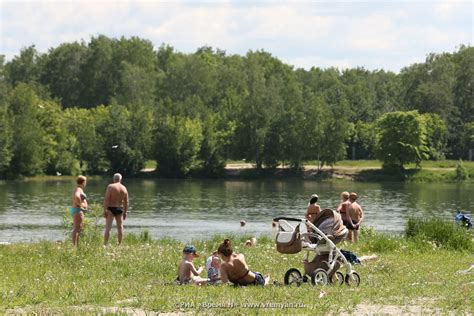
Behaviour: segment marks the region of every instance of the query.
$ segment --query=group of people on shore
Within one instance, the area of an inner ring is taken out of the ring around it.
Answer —
[[[206,260],[206,266],[208,274],[208,278],[203,278],[200,276],[204,269],[203,267],[196,269],[193,260],[199,256],[196,249],[193,245],[186,245],[183,250],[183,256],[181,261],[178,266],[178,273],[177,284],[194,284],[198,285],[209,284],[225,284],[230,282],[235,285],[245,286],[250,285],[268,285],[270,278],[268,275],[263,275],[259,272],[250,271],[243,254],[234,252],[231,243],[230,239],[225,239],[219,246],[217,251],[213,252]]]
[[[245,260],[245,255],[238,253],[234,253],[229,239],[225,239],[218,249],[207,258],[206,263],[206,267],[208,271],[208,278],[203,278],[200,276],[205,269],[202,267],[196,269],[193,261],[199,255],[196,248],[192,245],[186,245],[183,250],[183,256],[181,261],[178,266],[178,275],[177,282],[180,284],[195,284],[199,285],[208,284],[226,283],[230,282],[236,285],[267,285],[269,282],[269,276],[265,276],[258,272],[252,272],[249,268]],[[341,216],[342,221],[349,231],[347,239],[352,242],[357,242],[359,229],[364,217],[362,207],[356,202],[358,195],[354,192],[350,193],[345,191],[341,193],[341,201],[336,210]],[[321,207],[317,204],[318,200],[317,194],[313,194],[310,199],[305,216],[312,223],[321,211]]]
[[[117,236],[118,244],[122,244],[123,234],[123,222],[127,217],[129,204],[127,188],[121,183],[122,179],[122,175],[119,173],[113,174],[113,182],[107,186],[103,204],[103,216],[105,219],[104,246],[108,243],[113,222],[115,219],[117,228]],[[81,175],[77,177],[76,182],[77,185],[74,189],[72,197],[72,205],[70,212],[73,219],[72,244],[77,245],[79,241],[80,235],[83,228],[85,214],[88,210],[88,203],[86,194],[84,192],[87,182],[87,178]]]
[[[183,256],[178,266],[178,275],[177,282],[182,285],[191,283],[200,285],[204,284],[231,283],[238,285],[265,285],[269,283],[269,276],[265,276],[258,272],[254,272],[249,269],[243,254],[234,252],[230,240],[225,239],[218,249],[207,258],[206,263],[208,278],[203,278],[199,275],[204,271],[203,267],[196,269],[193,260],[199,256],[196,248],[192,245],[186,245],[183,251]],[[123,235],[123,221],[127,218],[129,203],[127,188],[122,183],[122,174],[116,173],[113,177],[113,182],[107,186],[103,204],[103,215],[106,221],[104,235],[104,246],[108,243],[113,222],[116,220],[118,245],[122,243]],[[343,223],[349,230],[348,241],[357,242],[359,228],[364,218],[362,207],[357,202],[357,193],[341,192],[341,201],[337,209],[341,216]],[[86,176],[78,176],[76,180],[77,185],[73,192],[70,213],[73,218],[72,245],[78,244],[84,221],[84,215],[88,210],[87,196],[84,192],[87,182]],[[310,199],[305,216],[312,223],[321,211],[317,194],[313,194]]]
[[[336,210],[341,216],[343,224],[349,231],[347,239],[352,242],[358,242],[359,230],[360,226],[364,218],[364,213],[362,208],[357,201],[358,197],[357,193],[345,191],[341,193],[341,201]],[[309,221],[313,222],[317,216],[321,212],[321,208],[319,204],[317,204],[318,200],[318,194],[313,194],[310,199],[305,216]]]

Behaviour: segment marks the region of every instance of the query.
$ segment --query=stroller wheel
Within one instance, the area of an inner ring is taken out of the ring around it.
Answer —
[[[356,272],[352,272],[352,276],[348,275],[345,276],[345,281],[348,286],[359,286],[360,282],[360,277],[358,273]]]
[[[323,269],[321,268],[319,268],[315,270],[311,277],[312,286],[313,285],[327,285],[328,283],[328,276],[327,272]]]
[[[342,285],[344,283],[345,279],[343,273],[342,273],[338,271],[332,276],[331,280],[330,278],[330,283],[338,285]]]
[[[287,285],[294,285],[299,286],[301,285],[303,281],[302,276],[299,270],[295,268],[291,268],[285,273],[284,280],[284,284]]]

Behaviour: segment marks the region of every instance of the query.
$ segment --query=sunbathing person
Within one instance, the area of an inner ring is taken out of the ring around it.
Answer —
[[[183,257],[178,267],[178,282],[181,284],[191,284],[193,283],[199,285],[205,284],[209,281],[198,276],[203,272],[203,266],[196,270],[193,262],[194,258],[199,256],[197,252],[195,247],[191,245],[187,245],[183,250]]]
[[[247,285],[267,285],[269,281],[269,276],[262,276],[262,274],[258,272],[254,272],[250,271],[246,262],[243,254],[233,253],[231,243],[229,239],[225,239],[218,249],[218,253],[223,262],[220,269],[220,276],[222,283],[226,283],[230,282],[236,285],[246,286]]]

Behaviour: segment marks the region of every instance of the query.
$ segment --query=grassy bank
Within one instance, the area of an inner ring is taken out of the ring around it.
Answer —
[[[361,276],[361,287],[336,286],[314,287],[308,284],[293,288],[282,285],[285,272],[292,267],[302,269],[303,252],[293,255],[282,255],[275,250],[273,240],[261,238],[256,247],[250,248],[242,246],[249,236],[233,236],[236,251],[244,253],[251,269],[270,274],[275,284],[265,287],[204,286],[200,287],[190,285],[180,286],[171,284],[176,276],[176,267],[181,255],[183,243],[170,239],[150,240],[147,234],[138,235],[128,235],[123,246],[102,248],[98,235],[83,241],[79,248],[75,249],[68,243],[43,242],[32,244],[0,245],[0,298],[0,312],[59,312],[63,313],[94,312],[161,311],[228,313],[296,313],[319,314],[346,312],[363,313],[376,313],[392,311],[396,314],[408,311],[419,313],[449,312],[464,313],[474,311],[474,296],[473,274],[461,274],[456,271],[467,269],[474,262],[472,237],[456,230],[453,236],[469,242],[457,250],[445,242],[432,240],[423,233],[423,227],[414,225],[410,238],[381,235],[371,230],[365,230],[358,245],[342,245],[341,248],[352,250],[358,255],[376,254],[379,258],[354,267]],[[204,265],[206,257],[222,242],[223,236],[216,236],[208,240],[197,240],[193,242],[203,255],[197,259],[197,265]],[[257,307],[249,305],[262,303]]]
[[[334,166],[326,166],[320,170],[318,168],[318,161],[308,161],[304,163],[302,170],[293,170],[283,166],[274,170],[265,169],[261,170],[256,170],[252,164],[238,163],[229,163],[226,168],[232,172],[227,171],[227,176],[239,178],[251,179],[266,178],[285,178],[292,177],[309,179],[314,180],[324,180],[345,179],[357,181],[372,182],[385,182],[389,181],[400,182],[457,182],[474,183],[474,162],[463,162],[468,179],[459,180],[456,175],[456,168],[458,161],[451,160],[437,161],[423,161],[419,169],[413,164],[406,165],[404,170],[389,171],[382,169],[382,165],[380,161],[374,160],[346,160],[337,162]]]

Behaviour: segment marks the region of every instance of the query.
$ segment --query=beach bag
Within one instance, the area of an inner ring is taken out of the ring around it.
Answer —
[[[292,231],[286,231],[280,230],[277,234],[276,239],[277,251],[284,254],[294,254],[300,252],[302,249],[302,242],[300,238],[300,232],[299,225]]]

